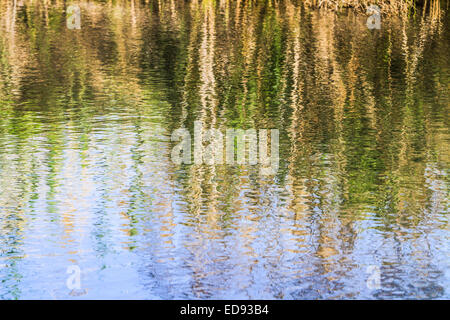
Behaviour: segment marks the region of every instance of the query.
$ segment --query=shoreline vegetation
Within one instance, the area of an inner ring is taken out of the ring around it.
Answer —
[[[368,6],[372,5],[376,5],[379,7],[382,14],[389,14],[412,13],[418,12],[419,10],[423,13],[428,13],[433,16],[439,15],[443,6],[448,7],[448,1],[432,0],[364,0],[304,0],[304,4],[312,8],[319,8],[330,9],[336,11],[343,9],[353,9],[357,12],[366,12]]]
[[[375,5],[380,8],[381,14],[389,15],[394,14],[413,14],[419,12],[424,13],[428,13],[433,16],[439,15],[442,10],[447,10],[449,6],[449,0],[294,0],[293,3],[315,9],[325,9],[338,12],[343,9],[349,9],[359,13],[366,14],[368,6]],[[154,5],[155,0],[108,0],[102,2],[112,4],[129,2],[133,4],[140,2],[146,5]],[[69,6],[73,1],[57,0],[46,0],[41,4],[45,7],[56,6]],[[284,2],[284,0],[248,0],[249,6],[256,5],[261,5],[262,3],[271,4],[275,6]],[[21,6],[29,2],[26,0],[14,0],[10,2],[12,6]],[[210,3],[222,2],[215,0],[195,0],[194,2],[205,3],[212,2]],[[87,1],[93,4],[98,1]],[[244,2],[241,0],[236,2]],[[30,4],[34,2],[31,0]]]

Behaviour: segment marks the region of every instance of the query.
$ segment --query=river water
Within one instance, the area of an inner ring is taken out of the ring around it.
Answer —
[[[420,7],[415,14],[381,18],[381,30],[367,28],[367,14],[343,10],[337,14],[330,11],[306,9],[295,1],[80,1],[80,29],[68,29],[65,1],[0,1],[0,299],[435,299],[450,298],[449,159],[450,20],[448,12],[422,14]],[[181,127],[193,132],[194,121],[201,119],[206,126],[222,129],[279,129],[279,167],[275,175],[261,175],[257,164],[177,164],[171,159],[173,131]]]

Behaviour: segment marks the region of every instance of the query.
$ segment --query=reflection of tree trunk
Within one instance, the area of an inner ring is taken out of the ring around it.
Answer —
[[[199,52],[200,67],[200,86],[199,90],[200,102],[200,107],[198,120],[202,123],[204,129],[215,128],[217,120],[217,105],[215,87],[214,63],[215,55],[215,16],[213,3],[207,2],[202,9],[203,13],[201,40]],[[209,218],[215,220],[217,213],[217,197],[218,197],[216,177],[216,168],[213,166],[206,170],[205,165],[192,165],[189,170],[189,185],[193,188],[189,195],[189,200],[192,204],[192,213],[199,214],[202,206],[203,187],[210,186],[208,203],[209,211]],[[191,42],[190,47],[190,54],[193,54],[193,49],[196,45]],[[188,60],[193,63],[193,56]],[[188,65],[188,72],[192,67]],[[195,41],[197,37],[190,38]],[[189,106],[185,103],[185,108]],[[194,25],[193,29],[197,28]],[[214,224],[216,222],[210,221]]]
[[[423,162],[411,163],[411,156],[415,152],[414,141],[416,140],[417,128],[416,117],[417,107],[416,103],[417,69],[425,48],[425,44],[438,27],[439,21],[436,17],[430,14],[428,17],[423,14],[420,24],[418,36],[413,43],[409,45],[407,29],[408,22],[408,18],[405,14],[402,21],[403,25],[402,29],[403,33],[402,49],[404,53],[406,69],[405,72],[406,87],[400,138],[399,142],[400,148],[398,158],[397,168],[394,172],[399,178],[399,185],[397,210],[400,214],[397,218],[397,222],[400,226],[403,222],[403,213],[420,212],[422,216],[426,208],[422,208],[423,199],[422,190],[413,190],[403,185],[410,183],[410,179],[419,179],[418,184],[425,185],[425,166]],[[405,181],[405,172],[413,171],[411,177],[407,177],[408,181]],[[427,141],[424,142],[427,146]],[[424,124],[426,127],[426,120]]]

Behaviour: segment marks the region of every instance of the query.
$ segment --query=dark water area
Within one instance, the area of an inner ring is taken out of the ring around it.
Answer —
[[[65,1],[0,1],[0,299],[450,299],[449,153],[450,26],[449,9],[439,13],[382,16],[380,30],[367,28],[365,13],[308,9],[294,1],[77,1],[81,10],[81,29],[68,29]],[[258,165],[175,164],[171,159],[173,130],[183,127],[193,130],[196,119],[213,128],[279,129],[279,168],[275,175],[260,176]],[[73,265],[81,271],[80,288],[72,289],[67,283]],[[373,285],[374,276],[380,276],[378,285]]]

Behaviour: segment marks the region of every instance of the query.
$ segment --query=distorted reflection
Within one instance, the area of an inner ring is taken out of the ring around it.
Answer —
[[[383,17],[381,30],[366,28],[367,16],[348,11],[311,10],[294,1],[174,1],[77,1],[81,11],[81,29],[66,28],[66,1],[0,1],[0,299],[136,298],[321,299],[356,298],[450,298],[449,157],[450,20],[447,11]],[[213,128],[277,128],[280,133],[280,161],[277,175],[261,176],[256,165],[175,165],[171,160],[171,133],[182,126],[192,130],[197,119]],[[81,267],[80,291],[67,289],[68,266]],[[380,289],[368,288],[368,266],[378,266],[381,276]]]

